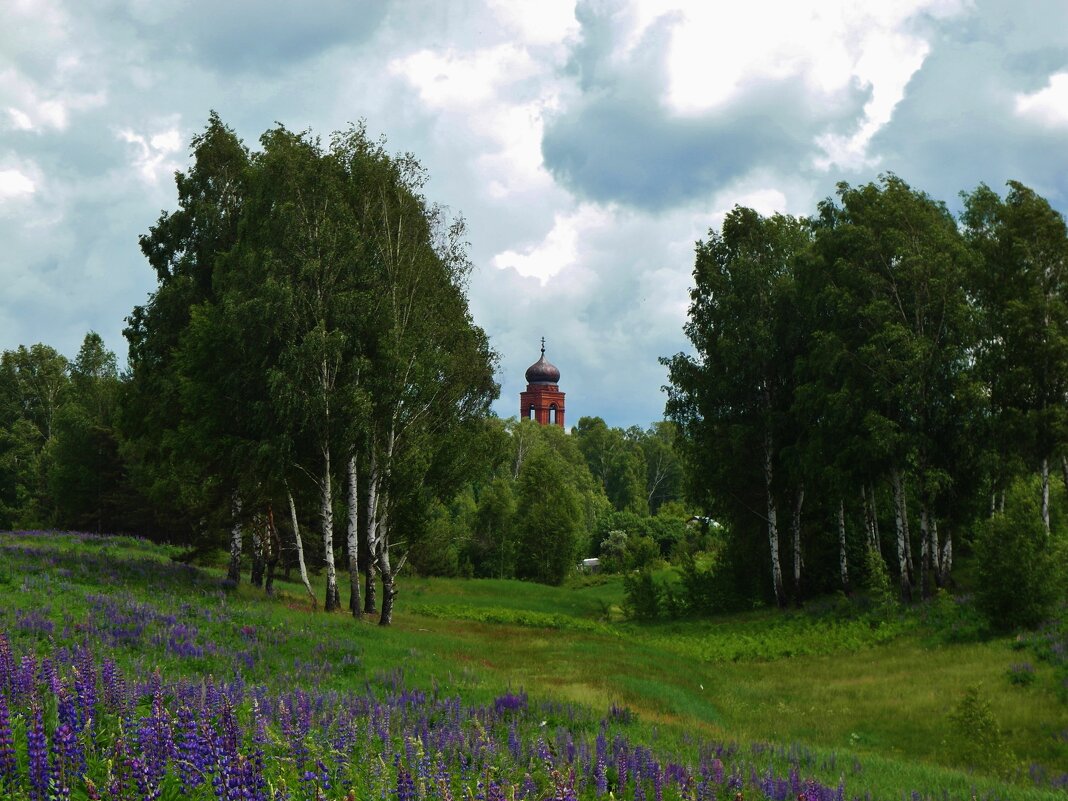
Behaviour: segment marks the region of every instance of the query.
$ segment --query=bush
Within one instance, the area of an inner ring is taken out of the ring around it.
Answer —
[[[624,569],[628,536],[626,531],[616,529],[608,532],[601,544],[599,550],[602,570],[607,573],[618,573]]]
[[[894,604],[894,597],[891,587],[890,577],[884,560],[880,552],[874,548],[869,547],[865,556],[866,589],[870,603],[877,614],[884,615],[889,613]]]
[[[1059,580],[1054,569],[1053,551],[1041,520],[1036,500],[1025,486],[1018,485],[1013,488],[1005,512],[998,514],[983,524],[976,549],[978,584],[976,590],[976,604],[994,629],[1004,631],[1020,628],[1033,628],[1047,618],[1057,597]]]
[[[1008,746],[988,701],[982,693],[979,686],[972,686],[967,689],[949,717],[954,731],[957,756],[969,767],[993,770],[996,774],[1004,776],[1011,772],[1015,763],[1015,758]]]
[[[625,549],[625,567],[631,570],[645,570],[649,568],[659,559],[660,551],[656,542],[652,537],[645,535],[627,537]]]
[[[629,619],[648,620],[656,619],[660,615],[662,591],[655,581],[650,570],[644,570],[624,576],[623,582],[624,592],[623,611]]]

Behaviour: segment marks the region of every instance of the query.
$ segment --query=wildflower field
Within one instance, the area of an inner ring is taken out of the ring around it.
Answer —
[[[741,616],[721,621],[644,627],[622,622],[612,614],[619,587],[610,581],[555,589],[505,582],[408,580],[391,630],[310,610],[295,588],[270,599],[251,586],[225,590],[219,573],[174,562],[168,549],[135,539],[46,532],[0,533],[0,799],[313,799],[527,801],[612,798],[639,801],[735,799],[969,798],[1064,799],[1068,768],[1068,718],[1058,688],[1064,629],[1048,628],[1031,640],[949,643],[919,614],[877,622],[815,614],[799,617]],[[953,733],[954,688],[980,683],[999,724],[998,752],[978,752],[989,764],[967,764],[967,729]],[[908,689],[918,677],[933,675],[931,682]]]

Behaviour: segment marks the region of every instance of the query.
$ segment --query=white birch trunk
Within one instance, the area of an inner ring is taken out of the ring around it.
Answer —
[[[232,525],[230,543],[230,560],[228,569],[227,580],[235,585],[240,583],[240,566],[242,551],[242,527],[240,519],[242,508],[241,499],[235,491],[231,497],[232,507]]]
[[[365,597],[363,611],[369,614],[375,612],[377,604],[375,578],[377,559],[378,537],[378,510],[379,506],[378,495],[380,479],[376,443],[372,442],[369,470],[365,533],[369,556],[367,566],[365,589]]]
[[[840,571],[843,590],[848,594],[850,590],[848,567],[847,542],[846,535],[846,525],[844,507],[844,500],[840,499],[838,511],[839,544],[840,550]]]
[[[1049,461],[1048,457],[1043,457],[1041,467],[1042,491],[1041,504],[1041,511],[1043,524],[1048,538],[1051,529],[1050,518],[1050,476]]]
[[[938,532],[937,519],[932,515],[929,521],[929,530],[930,536],[929,551],[932,564],[932,569],[935,577],[936,583],[940,583],[941,567],[941,553],[939,545],[939,537]]]
[[[380,491],[379,505],[378,546],[378,563],[382,584],[382,600],[379,624],[383,626],[391,625],[394,601],[397,591],[395,577],[390,558],[389,494],[389,479],[396,440],[396,428],[391,428],[384,458],[384,472],[385,485]]]
[[[348,564],[350,583],[350,610],[355,618],[360,618],[362,614],[362,601],[360,587],[359,562],[358,555],[358,485],[357,462],[356,455],[351,454],[348,465],[348,513],[347,538]]]
[[[323,471],[320,489],[321,499],[320,517],[323,535],[324,556],[327,583],[324,609],[328,612],[339,608],[339,602],[333,544],[333,507],[331,473],[331,458],[329,446],[323,445]]]
[[[929,518],[926,504],[921,504],[920,517],[921,554],[920,563],[920,586],[923,597],[928,597],[928,577],[933,574],[930,569],[931,557],[929,535]]]
[[[953,554],[952,545],[952,536],[948,535],[942,547],[940,563],[941,586],[948,586],[949,578],[952,567],[952,558]]]
[[[766,490],[768,534],[773,584],[777,602],[780,607],[785,607],[786,601],[783,587],[781,565],[779,551],[779,538],[777,524],[777,513],[772,484],[773,480],[772,465],[772,438],[770,432],[765,437],[764,469]]]
[[[801,576],[803,564],[801,549],[801,515],[805,492],[803,485],[798,487],[792,518],[791,527],[793,556],[794,586],[796,597],[796,603],[800,605],[802,596],[801,585]]]
[[[298,567],[301,579],[312,602],[313,609],[317,609],[317,600],[309,579],[305,562],[303,545],[299,527],[295,502],[292,492],[287,489],[287,495],[290,512],[291,522],[294,534],[296,551],[298,562]]]
[[[897,547],[899,563],[900,590],[902,602],[907,603],[911,601],[911,586],[909,581],[908,562],[908,544],[907,515],[904,502],[904,493],[899,471],[895,469],[891,472],[895,504],[895,523],[897,538]]]

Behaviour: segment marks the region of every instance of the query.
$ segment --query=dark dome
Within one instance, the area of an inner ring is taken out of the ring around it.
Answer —
[[[543,349],[540,359],[526,370],[525,376],[528,384],[555,384],[559,383],[560,375],[559,369],[545,359],[544,351]]]

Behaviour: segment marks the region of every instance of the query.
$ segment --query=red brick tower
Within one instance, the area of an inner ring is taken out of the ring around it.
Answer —
[[[520,395],[520,418],[535,419],[539,424],[564,426],[564,401],[565,395],[559,388],[560,370],[545,359],[545,341],[544,336],[541,341],[541,358],[526,370],[527,390]]]

